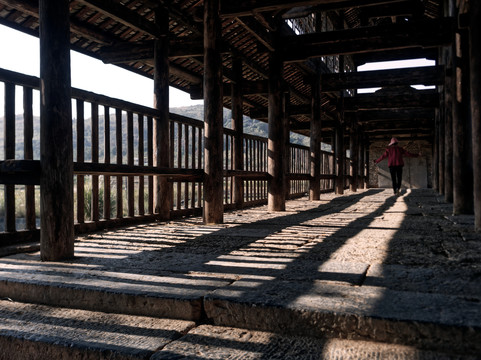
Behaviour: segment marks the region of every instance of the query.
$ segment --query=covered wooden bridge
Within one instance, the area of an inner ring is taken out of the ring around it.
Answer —
[[[262,1],[192,0],[0,0],[0,24],[40,37],[40,79],[0,69],[0,78],[5,90],[5,115],[3,121],[4,156],[0,163],[0,182],[4,186],[5,227],[0,239],[2,245],[40,238],[42,260],[57,260],[74,256],[74,231],[85,232],[143,221],[165,220],[174,216],[201,213],[206,224],[222,223],[224,210],[267,202],[269,211],[285,211],[285,199],[309,193],[310,200],[318,200],[322,191],[342,193],[347,186],[353,191],[368,186],[373,145],[386,144],[391,137],[422,143],[429,177],[427,182],[453,204],[454,214],[475,214],[475,229],[481,230],[481,150],[480,146],[481,52],[481,5],[478,1],[430,0],[266,0]],[[72,49],[154,79],[154,107],[149,108],[70,87],[70,53]],[[169,85],[188,92],[192,98],[204,99],[204,122],[169,113]],[[358,66],[372,62],[422,58],[433,60],[436,66],[357,72]],[[243,133],[243,115],[268,122],[268,140]],[[33,101],[40,97],[40,158],[33,153],[34,131]],[[25,196],[25,230],[18,228],[16,202],[19,196]],[[289,131],[310,137],[310,147],[289,144]],[[232,129],[223,128],[223,108],[232,109]],[[23,89],[23,109],[15,106],[19,88]],[[383,88],[373,94],[359,94],[358,88]],[[40,202],[40,227],[36,222],[35,206]],[[332,152],[321,151],[321,143],[331,144]],[[415,90],[411,85],[435,86],[426,90]],[[15,114],[23,114],[20,123]],[[90,197],[87,208],[83,199]]]

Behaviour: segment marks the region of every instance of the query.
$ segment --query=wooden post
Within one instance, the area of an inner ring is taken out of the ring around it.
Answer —
[[[310,188],[309,197],[311,201],[316,200],[320,200],[320,183],[321,161],[321,102],[320,75],[312,82],[311,89],[311,110],[310,133]]]
[[[360,180],[359,187],[360,189],[364,189],[366,188],[365,167],[365,139],[364,134],[362,131],[358,132],[359,145],[359,172]]]
[[[335,146],[336,162],[337,160],[336,169],[337,167],[336,176],[335,193],[340,195],[344,194],[345,176],[344,177],[345,164],[345,160],[344,137],[344,123],[340,122],[336,128],[335,136],[336,136]]]
[[[110,154],[111,150],[110,141],[110,110],[108,106],[104,106],[104,164],[110,164]],[[110,176],[104,174],[104,183],[103,206],[103,219],[110,219],[111,209],[111,203],[110,196],[111,198]]]
[[[433,184],[433,189],[438,192],[439,190],[439,134],[439,119],[438,112],[439,114],[439,109],[435,109],[434,126],[434,140],[432,153],[433,159],[433,170],[432,174],[433,178],[432,180]]]
[[[437,128],[438,136],[438,149],[439,153],[438,162],[438,186],[439,186],[438,190],[439,194],[444,195],[444,177],[445,173],[444,169],[445,159],[445,128],[444,117],[442,116],[440,111],[437,111],[438,121],[438,130]]]
[[[370,154],[369,150],[370,146],[369,138],[367,137],[366,137],[365,144],[365,178],[366,178],[365,182],[365,187],[366,189],[369,188],[370,167]]]
[[[34,155],[32,142],[34,129],[33,124],[33,110],[32,106],[33,102],[33,92],[32,88],[24,87],[23,101],[24,111],[24,160],[33,160]],[[27,185],[25,188],[26,216],[26,227],[28,230],[32,230],[36,229],[35,197],[35,187],[32,185]]]
[[[350,177],[351,175],[350,182],[350,191],[357,192],[358,186],[358,172],[359,150],[358,131],[358,127],[355,120],[351,123],[350,130]]]
[[[268,172],[269,176],[268,185],[268,211],[285,211],[285,142],[285,130],[283,126],[283,107],[281,83],[283,70],[283,64],[278,53],[272,52],[269,57],[268,102]]]
[[[283,162],[284,174],[284,188],[285,198],[287,201],[290,197],[291,191],[291,181],[287,175],[292,172],[291,165],[292,164],[291,157],[290,135],[289,120],[289,112],[288,110],[290,106],[290,95],[288,91],[284,91],[286,92],[282,92],[281,99],[282,97],[282,121],[281,125],[284,130],[284,137],[283,156],[284,164]]]
[[[232,84],[231,89],[232,115],[232,128],[235,132],[234,140],[233,165],[234,170],[244,170],[243,145],[243,110],[242,87],[242,60],[238,58],[233,58],[233,71],[236,81]],[[237,209],[241,209],[243,206],[243,200],[244,196],[243,191],[244,186],[243,185],[244,180],[239,177],[234,178],[233,200]]]
[[[445,139],[444,148],[444,154],[445,158],[444,163],[444,191],[445,201],[452,203],[453,201],[453,135],[452,102],[452,86],[451,84],[452,80],[451,76],[446,76],[445,80],[444,93],[441,97],[444,103],[444,106],[440,108],[443,115],[445,127],[444,128]]]
[[[15,129],[15,83],[5,83],[5,110],[4,133],[4,149],[5,159],[15,159],[15,136],[16,138]],[[4,185],[5,203],[5,228],[6,232],[16,232],[15,197],[15,185],[11,184]]]
[[[116,164],[121,165],[123,160],[122,141],[122,110],[117,107],[115,116],[116,120]],[[116,217],[119,219],[123,217],[123,177],[119,174],[116,179]]]
[[[456,56],[454,57],[456,90],[453,100],[453,212],[455,215],[462,214],[469,214],[473,213],[474,204],[473,201],[473,173],[472,162],[471,117],[469,103],[470,99],[469,82],[469,60],[468,33],[464,30],[460,30],[456,35]]]
[[[91,121],[91,159],[92,163],[98,163],[99,159],[99,111],[98,104],[92,102],[91,107],[92,112]],[[91,212],[91,220],[95,222],[99,221],[99,175],[91,175],[91,202],[90,206]]]
[[[169,108],[169,68],[168,49],[169,43],[168,34],[169,18],[167,10],[160,7],[156,9],[155,18],[156,23],[161,29],[161,34],[154,44],[154,106],[159,112],[159,117],[154,119],[153,128],[153,144],[154,148],[153,153],[155,167],[170,167],[170,131]],[[169,183],[165,177],[154,177],[154,203],[155,211],[161,220],[166,220],[170,218],[170,211],[172,206],[173,196],[173,188],[171,183]]]
[[[481,17],[481,3],[478,1],[471,1],[470,6],[470,51],[469,55],[470,61],[471,111],[472,125],[473,167],[474,181],[474,202],[475,230],[481,233],[481,143],[481,77],[481,25],[480,21]]]
[[[221,28],[219,12],[220,0],[206,0],[204,3],[204,201],[203,218],[205,223],[223,223],[223,217],[223,105],[222,100],[223,94],[222,69],[220,39],[221,41]]]
[[[73,187],[73,162],[71,100],[69,0],[60,0],[53,2],[49,0],[39,0],[40,41],[41,123],[40,145],[41,151],[41,228],[40,240],[41,259],[45,261],[54,261],[74,257],[74,218]]]
[[[132,111],[128,111],[127,114],[127,163],[130,167],[134,165],[134,144],[133,115]],[[127,178],[127,208],[129,217],[134,217],[135,213],[135,207],[134,209],[135,199],[134,180],[134,176],[129,175]]]

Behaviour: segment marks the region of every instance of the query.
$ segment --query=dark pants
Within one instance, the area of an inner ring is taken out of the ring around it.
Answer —
[[[389,167],[391,175],[392,181],[393,191],[395,192],[400,189],[402,181],[402,174],[403,166],[391,166],[393,167]]]

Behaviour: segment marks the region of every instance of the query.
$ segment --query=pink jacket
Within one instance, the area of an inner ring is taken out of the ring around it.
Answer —
[[[409,152],[400,146],[395,145],[387,148],[383,155],[376,160],[375,161],[376,165],[378,163],[387,157],[388,159],[388,167],[397,166],[404,166],[403,156],[412,157],[416,157],[420,156],[417,154],[413,154]]]

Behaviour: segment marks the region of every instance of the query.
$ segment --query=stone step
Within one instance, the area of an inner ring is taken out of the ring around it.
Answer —
[[[21,256],[2,259],[2,268],[0,272],[0,298],[7,298],[26,303],[41,304],[78,309],[194,321],[211,321],[214,325],[266,331],[290,336],[297,335],[321,338],[325,337],[401,344],[434,351],[455,351],[461,354],[481,354],[481,319],[479,292],[469,292],[467,296],[453,296],[432,286],[438,293],[422,293],[410,288],[388,288],[386,282],[395,285],[399,280],[377,268],[372,272],[365,273],[367,267],[354,264],[342,266],[337,263],[326,263],[317,275],[310,274],[300,277],[301,270],[293,273],[289,279],[252,275],[236,281],[211,273],[170,273],[162,272],[157,275],[144,275],[132,272],[110,271],[94,266],[75,263],[44,263],[37,261],[27,261]],[[367,275],[363,286],[358,286],[363,275]],[[391,273],[403,274],[397,270]],[[232,258],[224,258],[228,263]]]
[[[409,346],[355,340],[331,339],[322,339],[298,336],[288,336],[265,332],[226,327],[221,327],[209,325],[203,325],[193,329],[183,337],[167,345],[163,349],[152,356],[150,360],[199,359],[205,360],[209,359],[222,360],[236,359],[249,360],[311,360],[315,359],[332,360],[357,360],[361,359],[406,360],[475,360],[477,356],[451,354],[417,349]]]
[[[104,313],[95,311],[76,310],[8,301],[0,301],[0,360],[41,359],[149,359],[155,351],[182,336],[195,326],[195,322],[180,320],[170,320],[148,317]]]
[[[4,258],[1,263],[2,267],[0,273],[0,298],[8,298],[19,302],[41,304],[79,309],[176,319],[199,321],[203,315],[203,298],[213,290],[228,285],[231,281],[226,279],[185,274],[146,275],[117,271],[107,271],[73,263],[43,263],[36,261],[30,262],[13,258]]]
[[[481,315],[479,298],[466,298],[443,294],[434,294],[395,290],[370,286],[354,286],[322,281],[305,282],[295,281],[242,279],[209,294],[204,301],[206,315],[216,326],[229,326],[291,335],[385,342],[413,346],[423,349],[477,355],[481,355]]]
[[[265,359],[322,359],[326,360],[343,359],[377,359],[462,360],[470,360],[476,357],[421,350],[409,346],[354,340],[332,339],[282,335],[266,332],[208,325],[197,326],[194,322],[181,320],[163,319],[142,316],[124,315],[20,303],[11,301],[0,301],[0,359],[10,360],[25,359],[131,359],[171,360],[176,359],[241,359],[248,360]]]

